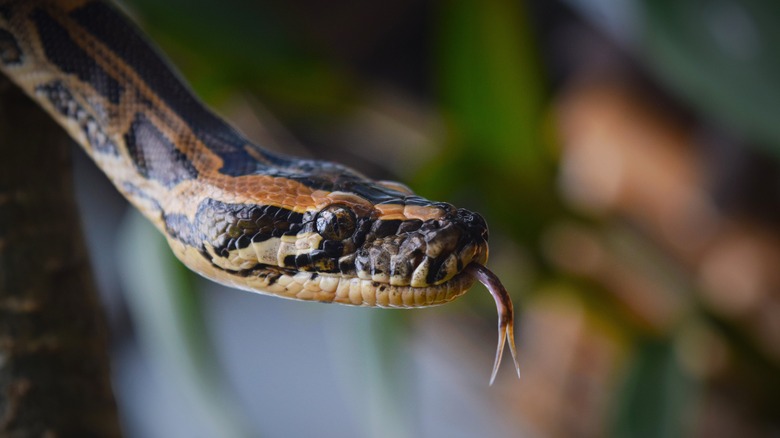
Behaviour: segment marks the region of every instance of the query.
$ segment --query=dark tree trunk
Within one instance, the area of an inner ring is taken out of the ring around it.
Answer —
[[[67,136],[49,117],[0,74],[0,436],[46,436],[59,437],[82,436],[120,436],[120,430],[110,382],[106,326],[93,282],[73,196]]]

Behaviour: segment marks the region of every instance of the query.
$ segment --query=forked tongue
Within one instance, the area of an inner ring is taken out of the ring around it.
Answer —
[[[464,269],[471,275],[485,286],[491,294],[495,300],[499,317],[498,322],[498,342],[495,360],[490,380],[490,385],[492,385],[496,377],[506,343],[508,343],[518,377],[520,377],[520,371],[517,356],[514,338],[514,329],[513,306],[510,296],[496,275],[494,274],[484,266],[477,263],[471,263]]]

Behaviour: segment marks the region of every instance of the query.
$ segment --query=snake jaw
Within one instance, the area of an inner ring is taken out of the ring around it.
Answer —
[[[518,378],[520,378],[520,371],[514,337],[514,311],[512,302],[510,296],[498,278],[482,264],[472,263],[465,268],[465,272],[472,276],[484,285],[492,295],[496,303],[498,314],[498,341],[495,359],[490,379],[490,386],[494,383],[503,355],[505,344],[509,344],[510,351]]]

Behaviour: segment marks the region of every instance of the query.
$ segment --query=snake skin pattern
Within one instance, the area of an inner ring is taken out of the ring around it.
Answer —
[[[252,143],[205,107],[130,21],[109,3],[89,0],[0,0],[0,70],[44,108],[85,150],[118,188],[165,236],[177,257],[195,272],[226,285],[287,298],[367,306],[418,307],[444,303],[464,294],[475,280],[465,269],[471,263],[485,265],[488,253],[486,223],[477,213],[421,198],[399,183],[375,181],[339,164],[273,154]]]

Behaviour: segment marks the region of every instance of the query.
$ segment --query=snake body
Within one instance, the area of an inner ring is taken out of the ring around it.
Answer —
[[[441,304],[464,294],[475,281],[464,269],[471,263],[485,265],[488,253],[487,226],[479,214],[419,197],[399,183],[374,181],[349,168],[332,162],[301,159],[271,153],[251,142],[205,107],[130,21],[108,3],[90,0],[0,0],[0,70],[41,106],[77,141],[118,188],[165,236],[177,257],[195,272],[226,285],[287,298],[366,306],[417,307]]]

